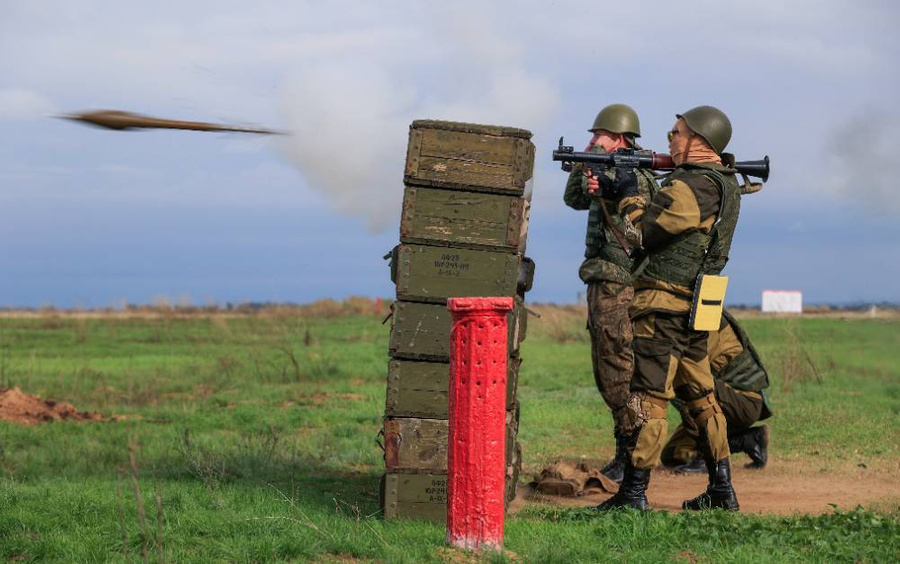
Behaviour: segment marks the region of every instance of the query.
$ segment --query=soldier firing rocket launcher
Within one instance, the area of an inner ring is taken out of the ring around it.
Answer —
[[[620,149],[613,153],[576,152],[572,146],[565,146],[561,136],[558,148],[552,152],[552,160],[562,162],[562,170],[569,172],[573,170],[582,170],[586,167],[593,175],[598,176],[602,173],[602,168],[611,167],[642,168],[657,170],[673,170],[676,166],[670,155],[646,150],[636,150],[632,148]],[[770,169],[768,156],[761,160],[726,163],[742,174],[759,178],[764,182],[767,181]]]

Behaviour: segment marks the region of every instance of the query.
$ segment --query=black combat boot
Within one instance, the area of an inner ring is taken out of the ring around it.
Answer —
[[[628,437],[618,432],[615,433],[616,447],[615,456],[609,463],[600,470],[602,474],[611,480],[617,483],[621,483],[623,479],[626,463],[626,459],[629,457],[627,448],[628,444]]]
[[[768,459],[768,453],[769,431],[767,426],[759,426],[740,431],[728,437],[729,448],[732,453],[738,452],[742,452],[747,454],[752,461],[744,466],[753,469],[761,469],[765,467]]]
[[[605,511],[622,508],[630,508],[648,512],[650,508],[646,496],[646,491],[650,480],[651,468],[634,468],[629,456],[625,463],[622,482],[617,493],[595,508],[599,511]]]
[[[686,510],[700,510],[720,508],[730,511],[739,511],[739,504],[731,483],[731,476],[729,458],[716,462],[707,462],[707,468],[709,475],[709,484],[705,492],[692,499],[683,502],[682,508]]]

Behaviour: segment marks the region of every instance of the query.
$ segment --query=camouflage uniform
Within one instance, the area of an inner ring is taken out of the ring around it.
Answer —
[[[587,193],[584,174],[574,170],[569,177],[564,194],[564,202],[575,210],[589,210],[585,244],[585,257],[578,274],[587,287],[588,318],[587,325],[591,339],[591,351],[594,379],[599,392],[612,412],[616,434],[631,434],[634,430],[633,420],[627,407],[633,365],[632,344],[632,325],[628,310],[635,291],[630,286],[626,287],[632,266],[632,260],[621,244],[615,230],[623,238],[624,224],[616,209],[617,201],[605,200]],[[655,179],[650,172],[635,169],[638,180],[639,197],[649,202],[656,190]],[[614,178],[615,170],[611,169],[604,173]],[[605,215],[601,206],[607,207]]]
[[[697,429],[710,480],[707,490],[695,498],[682,503],[684,509],[703,509],[713,507],[737,510],[738,504],[731,482],[726,422],[715,396],[707,346],[708,333],[691,329],[689,318],[695,282],[700,274],[719,274],[727,259],[740,207],[740,192],[732,169],[717,164],[703,163],[681,163],[664,181],[649,205],[638,197],[626,196],[619,201],[619,212],[627,219],[627,231],[640,245],[646,256],[635,270],[635,293],[630,310],[634,325],[634,368],[629,406],[635,417],[637,430],[626,447],[629,453],[619,491],[597,508],[601,510],[629,507],[641,510],[649,509],[646,493],[652,468],[658,464],[667,433],[666,402],[678,395]]]
[[[698,106],[678,115],[674,130],[669,132],[670,149],[685,157],[662,182],[660,189],[648,204],[637,194],[636,179],[625,170],[617,171],[618,193],[623,194],[617,209],[625,219],[626,231],[645,256],[634,271],[635,293],[630,310],[634,325],[634,368],[629,405],[635,416],[637,430],[627,447],[629,452],[619,492],[596,508],[603,511],[621,508],[650,509],[646,495],[652,467],[658,465],[667,430],[667,403],[677,395],[697,431],[710,482],[703,493],[682,503],[683,509],[696,510],[714,508],[738,511],[739,505],[732,485],[726,421],[716,397],[708,350],[709,332],[692,329],[690,315],[695,288],[701,275],[718,275],[726,265],[739,214],[741,190],[736,180],[732,156],[723,152],[733,134],[730,121],[722,111],[710,106]],[[694,154],[689,150],[696,137],[701,139]]]
[[[768,374],[747,334],[728,312],[724,311],[720,330],[709,334],[708,347],[711,367],[715,380],[715,394],[727,422],[729,447],[732,452],[742,451],[748,454],[753,461],[747,467],[760,468],[766,465],[768,436],[765,427],[750,428],[756,423],[772,416],[766,393],[769,383]],[[699,433],[683,403],[676,400],[675,404],[682,413],[682,424],[677,427],[663,449],[661,457],[663,464],[693,471],[702,471],[701,467],[693,463],[701,457],[699,442]]]
[[[691,330],[689,322],[694,282],[699,274],[719,274],[726,261],[740,206],[740,192],[732,170],[720,165],[684,163],[668,176],[655,198],[645,207],[639,199],[621,201],[621,207],[642,234],[642,247],[648,254],[644,271],[635,283],[635,295],[631,308],[634,330],[635,370],[631,385],[632,397],[630,405],[641,422],[639,436],[632,455],[634,466],[648,469],[658,464],[666,433],[666,403],[676,395],[684,401],[713,460],[718,461],[729,457],[725,420],[714,394],[714,383],[707,351],[708,332]],[[710,234],[715,223],[718,232],[714,240]]]

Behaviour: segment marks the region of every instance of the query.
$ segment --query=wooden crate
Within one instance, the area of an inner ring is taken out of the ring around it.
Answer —
[[[524,250],[524,242],[527,235],[527,212],[530,208],[526,199],[509,196],[412,186],[405,188],[400,228],[400,240],[404,243],[410,243],[513,252]]]
[[[439,522],[444,522],[446,518],[447,478],[446,474],[398,474],[388,472],[382,479],[382,502],[384,518],[388,520],[397,518],[412,519],[420,519]]]
[[[448,414],[449,363],[444,362],[434,362],[396,359],[392,359],[389,364],[385,415],[393,417],[414,417],[440,419],[446,419]],[[511,357],[508,361],[507,390],[507,408],[515,406],[518,375],[521,359]]]
[[[381,496],[384,518],[388,520],[397,519],[416,519],[437,522],[446,522],[447,478],[446,474],[410,474],[389,472],[382,477]],[[508,468],[505,489],[506,507],[514,499],[521,466],[520,459],[519,463]],[[516,452],[521,453],[518,442]]]
[[[386,417],[384,423],[384,433],[385,465],[388,472],[441,474],[447,472],[448,421],[444,419]],[[506,411],[506,450],[505,454],[508,466],[514,462],[516,441],[518,428],[518,406]]]
[[[535,147],[529,140],[532,136],[529,131],[515,128],[430,120],[416,120],[410,127],[409,141],[404,180],[408,184],[492,192],[521,196],[526,183],[533,175]]]
[[[401,244],[397,249],[395,270],[396,274],[396,295],[398,300],[416,301],[445,304],[448,297],[514,296],[516,292],[520,257],[515,253],[434,246]]]
[[[434,304],[398,301],[393,303],[392,326],[388,352],[395,358],[449,362],[450,334],[452,317],[445,304]],[[525,338],[527,326],[527,312],[521,299],[516,298],[516,305],[507,318],[509,328],[508,345],[510,356],[518,356],[520,345]]]
[[[448,433],[448,421],[444,419],[406,418],[385,418],[384,425],[385,466],[390,471],[405,471],[415,473],[446,473],[447,465]]]
[[[381,484],[381,500],[385,519],[421,519],[444,523],[446,518],[447,480],[446,463],[442,469],[435,471],[412,472],[408,469],[399,469],[388,467]],[[522,461],[521,447],[517,440],[518,420],[518,409],[507,410],[507,463],[504,495],[507,506],[515,497]],[[446,439],[446,425],[444,435]]]
[[[417,417],[443,419],[448,418],[448,396],[449,364],[445,362],[432,362],[397,359],[391,359],[389,363],[385,415],[393,417]]]

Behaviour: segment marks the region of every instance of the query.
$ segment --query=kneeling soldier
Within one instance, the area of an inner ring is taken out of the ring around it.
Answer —
[[[683,509],[721,508],[738,511],[739,504],[731,483],[726,421],[714,393],[714,383],[707,351],[708,332],[693,330],[690,315],[696,283],[700,275],[718,275],[725,265],[738,218],[740,193],[730,155],[722,155],[733,131],[726,115],[715,107],[701,106],[678,115],[674,128],[669,133],[669,148],[676,167],[647,206],[636,194],[636,178],[625,169],[617,169],[617,181],[623,197],[617,208],[635,227],[630,232],[646,254],[635,272],[635,294],[630,310],[634,325],[634,367],[629,404],[639,424],[628,445],[629,456],[619,492],[597,508],[603,510],[624,507],[649,510],[646,494],[652,468],[658,465],[667,434],[666,405],[675,395],[682,400],[699,432],[699,441],[709,474],[709,486],[698,497],[684,502]]]
[[[709,334],[708,348],[711,367],[715,380],[715,394],[727,422],[729,450],[733,453],[744,452],[752,459],[746,468],[761,469],[767,464],[768,430],[766,426],[752,427],[758,422],[769,418],[772,414],[766,394],[769,383],[768,374],[757,352],[747,334],[730,313],[724,310],[720,330]],[[702,472],[705,468],[698,445],[699,433],[683,402],[674,400],[682,415],[682,424],[677,427],[663,449],[661,459],[663,464],[682,472]]]

